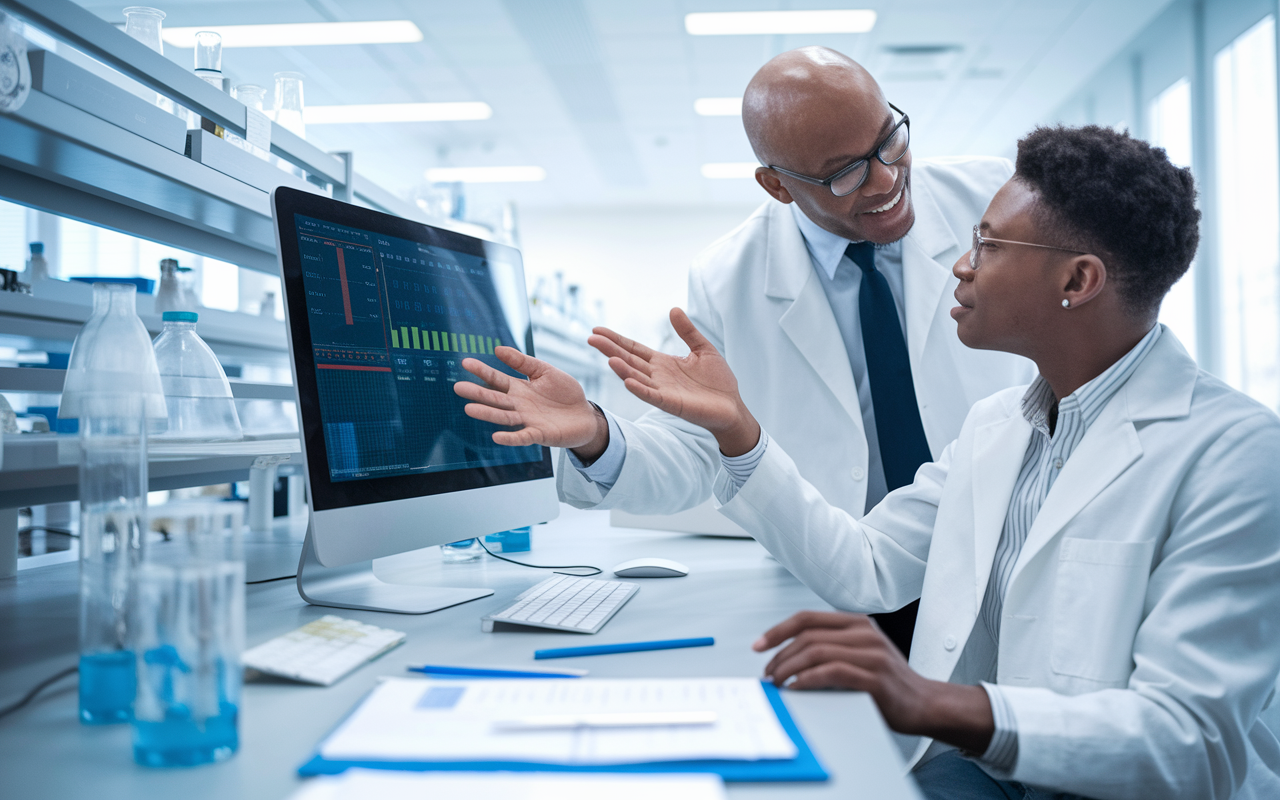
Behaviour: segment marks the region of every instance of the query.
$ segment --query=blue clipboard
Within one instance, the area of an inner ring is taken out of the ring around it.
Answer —
[[[299,776],[334,775],[352,767],[412,771],[479,771],[625,773],[712,773],[720,775],[725,782],[781,782],[826,781],[829,776],[803,737],[785,705],[776,687],[768,682],[762,682],[765,693],[782,726],[797,748],[797,754],[793,759],[746,761],[722,760],[672,761],[614,765],[568,765],[532,762],[486,761],[447,762],[423,761],[346,761],[325,759],[318,753],[297,769]]]

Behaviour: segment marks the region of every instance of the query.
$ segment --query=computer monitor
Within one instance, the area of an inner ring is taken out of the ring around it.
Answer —
[[[296,582],[303,599],[318,605],[422,614],[492,594],[491,589],[392,585],[373,577],[372,559],[546,521],[558,515],[549,449],[540,446],[506,447],[491,441],[497,426],[469,418],[452,384],[473,378],[460,364],[469,356],[516,376],[494,356],[494,347],[504,344],[533,355],[533,340],[520,252],[515,248],[281,186],[271,194],[311,516]]]

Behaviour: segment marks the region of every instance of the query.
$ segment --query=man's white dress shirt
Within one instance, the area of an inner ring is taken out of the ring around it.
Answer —
[[[853,375],[869,451],[866,510],[873,507],[888,493],[875,425],[875,418],[869,381],[867,377],[858,304],[862,270],[844,254],[851,241],[825,230],[809,219],[793,202],[789,207],[804,239],[812,264],[834,313]],[[612,487],[621,472],[626,453],[625,437],[611,414],[602,410],[609,424],[609,444],[604,453],[590,465],[586,465],[571,452],[567,453],[570,463],[590,480],[606,490]],[[876,248],[876,269],[884,275],[894,297],[901,325],[904,319],[904,297],[901,241]]]

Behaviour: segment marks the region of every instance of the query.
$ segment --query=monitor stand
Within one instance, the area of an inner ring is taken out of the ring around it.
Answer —
[[[309,525],[296,575],[299,594],[307,603],[320,606],[410,614],[425,614],[492,595],[495,591],[485,588],[455,588],[391,584],[384,582],[373,574],[372,561],[357,562],[339,567],[325,567],[315,556],[311,529]]]

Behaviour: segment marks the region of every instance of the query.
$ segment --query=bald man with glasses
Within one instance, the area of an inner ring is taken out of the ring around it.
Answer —
[[[918,466],[932,460],[955,438],[972,404],[996,391],[1032,380],[1032,363],[1010,354],[969,350],[958,341],[949,311],[955,259],[969,248],[972,227],[1013,169],[1005,159],[977,158],[911,161],[909,116],[886,100],[878,84],[859,64],[834,50],[813,47],[784,53],[765,64],[744,92],[743,123],[760,166],[755,179],[770,197],[750,218],[701,254],[690,271],[688,314],[735,372],[742,397],[794,460],[800,473],[832,503],[859,518],[890,491],[911,482]],[[475,360],[463,364],[493,389],[466,382],[454,384],[472,416],[516,429],[494,433],[495,442],[516,445],[537,444],[565,448],[557,474],[561,499],[576,506],[651,514],[678,513],[708,500],[721,458],[716,441],[707,431],[655,409],[632,423],[590,404],[573,378],[538,360],[501,347],[496,354],[530,381],[511,381]],[[911,645],[915,604],[876,620],[904,653]]]

